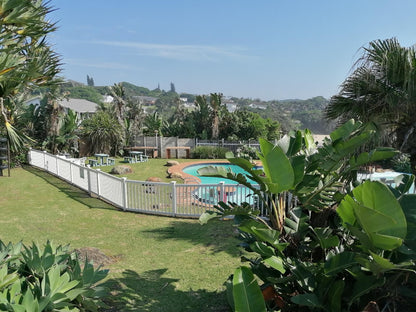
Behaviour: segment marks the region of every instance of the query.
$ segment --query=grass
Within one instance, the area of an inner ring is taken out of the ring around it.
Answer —
[[[146,162],[129,164],[123,162],[123,158],[116,158],[116,165],[127,165],[131,167],[133,172],[129,174],[123,175],[124,176],[131,180],[145,181],[148,177],[160,177],[163,182],[170,182],[175,180],[179,183],[183,183],[183,179],[172,179],[167,177],[167,172],[168,167],[164,165],[166,165],[167,159],[150,159]],[[103,166],[99,168],[103,171],[109,173],[114,166]],[[179,163],[197,161],[194,159],[173,159]],[[115,176],[122,177],[117,175]]]
[[[228,311],[223,283],[236,267],[240,265],[240,251],[231,224],[227,222],[214,222],[202,227],[197,220],[184,220],[123,212],[97,199],[89,197],[87,194],[59,179],[33,167],[12,169],[10,178],[0,176],[0,209],[2,216],[0,220],[0,239],[5,242],[16,242],[21,240],[27,245],[33,241],[43,244],[48,238],[56,244],[70,244],[72,248],[94,247],[117,260],[108,266],[110,273],[105,283],[112,291],[107,302],[112,306],[107,311]],[[145,169],[147,163],[135,165]]]

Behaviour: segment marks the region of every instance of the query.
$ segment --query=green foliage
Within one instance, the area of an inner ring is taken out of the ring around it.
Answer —
[[[64,85],[62,89],[63,92],[67,92],[68,96],[68,97],[78,99],[84,99],[98,104],[102,103],[103,99],[102,95],[97,91],[97,89],[92,86],[88,85],[89,86],[68,86]]]
[[[113,154],[117,153],[122,144],[122,139],[123,135],[121,126],[114,117],[107,112],[101,111],[96,113],[89,119],[84,120],[81,125],[81,135],[88,144],[91,153],[100,153],[98,152],[108,153],[112,152]]]
[[[6,245],[0,241],[0,310],[5,311],[97,311],[102,304],[100,300],[105,294],[104,288],[96,285],[107,276],[108,270],[94,269],[91,263],[86,262],[81,264],[75,252],[70,252],[68,246],[55,246],[48,241],[42,249],[34,243],[30,246],[26,246],[20,243],[14,245],[10,243]]]
[[[369,301],[376,301],[380,305],[393,305],[398,307],[404,302],[415,305],[412,288],[415,284],[416,243],[415,218],[416,196],[405,194],[415,179],[407,178],[394,190],[378,182],[366,182],[349,192],[349,184],[355,181],[356,171],[361,165],[394,156],[395,152],[390,149],[379,148],[368,152],[356,153],[374,134],[373,130],[359,123],[350,121],[334,131],[322,147],[315,147],[309,131],[296,133],[279,141],[276,146],[262,139],[259,156],[263,163],[264,171],[258,170],[247,160],[236,158],[229,159],[231,163],[239,165],[248,172],[248,177],[259,184],[255,187],[249,184],[244,176],[208,169],[204,173],[219,176],[225,176],[249,187],[268,209],[270,222],[266,222],[246,203],[241,205],[221,203],[215,213],[207,213],[199,219],[203,223],[211,219],[234,215],[234,222],[241,234],[242,246],[254,256],[242,258],[250,265],[252,273],[264,284],[272,288],[276,295],[266,301],[267,309],[271,311],[282,308],[286,311],[361,311]],[[233,286],[229,286],[233,299],[235,310],[258,291],[257,287],[247,285],[243,299],[240,290],[236,296]],[[298,199],[291,203],[285,203],[285,191],[290,191]],[[234,273],[241,275],[240,268]]]
[[[412,173],[411,165],[410,163],[410,159],[409,155],[404,153],[401,153],[397,155],[391,160],[391,164],[394,171],[406,173]]]
[[[223,159],[226,157],[226,153],[230,151],[226,148],[222,147],[208,146],[197,146],[192,152],[192,158],[201,159]]]
[[[24,0],[20,1],[4,0],[0,3],[0,120],[0,131],[7,133],[11,148],[14,152],[23,147],[28,140],[24,133],[14,126],[14,121],[17,113],[17,97],[25,91],[44,85],[54,85],[59,81],[54,78],[60,71],[60,58],[50,47],[44,37],[56,29],[54,24],[48,21],[46,16],[52,9],[42,1],[36,1]]]
[[[249,145],[244,145],[239,149],[237,151],[237,157],[240,157],[248,160],[257,159],[258,159],[258,155],[257,154],[258,150],[254,147],[248,146]]]
[[[342,84],[340,93],[332,97],[326,111],[326,117],[330,119],[347,119],[354,118],[361,121],[374,123],[379,131],[378,141],[385,145],[392,146],[410,154],[410,160],[414,171],[416,166],[416,137],[415,133],[416,119],[416,107],[414,103],[416,84],[416,53],[414,46],[408,47],[402,47],[396,38],[371,41],[368,46],[362,49],[362,54],[352,73]]]

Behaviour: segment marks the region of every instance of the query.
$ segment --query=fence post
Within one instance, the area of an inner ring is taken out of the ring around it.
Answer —
[[[100,175],[101,171],[100,169],[96,169],[97,173],[97,194],[99,198],[101,196],[100,183]]]
[[[31,165],[33,165],[32,160],[32,149],[30,146],[28,154],[28,163]]]
[[[177,202],[176,185],[176,181],[172,181],[171,183],[172,187],[172,204],[173,212],[173,216],[176,217],[177,211]]]
[[[220,181],[219,184],[220,185],[219,198],[218,202],[221,201],[225,202],[227,201],[225,197],[225,183],[224,181]]]
[[[72,185],[73,183],[73,169],[72,162],[69,162],[70,170],[70,181]]]
[[[43,152],[43,158],[44,162],[43,160],[44,165],[43,163],[43,169],[46,170],[47,168],[46,162],[47,164],[46,159],[46,153],[48,152],[44,151]]]
[[[59,173],[59,165],[58,158],[55,154],[54,156],[56,161],[56,173],[59,177],[60,176]]]
[[[123,210],[126,210],[127,208],[128,203],[127,198],[127,185],[126,181],[127,179],[126,177],[122,177],[122,185],[123,201]]]
[[[90,195],[90,197],[92,193],[91,192],[91,173],[90,175],[91,170],[89,165],[86,165],[88,184],[88,192]]]

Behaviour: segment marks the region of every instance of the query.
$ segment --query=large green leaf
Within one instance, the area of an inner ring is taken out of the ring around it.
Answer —
[[[378,287],[382,286],[385,282],[385,279],[372,275],[366,275],[361,273],[357,275],[357,280],[354,284],[352,292],[352,294],[349,300],[349,304],[351,305],[363,295]]]
[[[279,271],[283,274],[286,272],[283,262],[281,258],[276,256],[272,256],[264,260],[264,263],[269,266]]]
[[[367,228],[367,232],[376,232],[401,238],[405,238],[407,231],[406,219],[402,209],[398,201],[386,185],[376,181],[366,181],[358,187],[353,190],[353,193],[355,197],[362,205],[369,209],[362,209],[364,214],[363,218],[361,219],[362,224]],[[373,217],[379,217],[383,219],[386,217],[391,219],[392,224],[381,224],[378,222],[370,222],[371,220],[362,219],[370,216],[366,215],[369,210],[374,210],[374,212],[370,213]],[[357,207],[359,213],[361,209]]]
[[[401,206],[406,217],[408,228],[407,237],[406,235],[406,240],[416,240],[416,194],[405,194],[399,201]]]
[[[367,235],[373,245],[377,248],[392,250],[399,247],[402,243],[407,233],[407,224],[405,216],[399,203],[391,191],[383,183],[372,181],[367,181],[362,184],[353,190],[354,199],[347,195],[341,203],[338,212],[344,223],[354,225],[356,220]]]
[[[340,242],[338,237],[334,235],[330,235],[332,231],[328,228],[322,228],[314,227],[316,228],[311,227],[311,229],[316,236],[319,243],[322,249],[327,249],[329,248],[338,246]]]
[[[245,267],[240,267],[234,272],[233,283],[233,295],[235,310],[237,312],[266,312],[266,308],[264,300],[259,286],[253,274],[249,268]]]
[[[268,144],[266,151],[261,150],[263,154],[258,156],[262,162],[265,174],[267,179],[267,183],[271,192],[276,194],[290,189],[293,187],[295,179],[294,172],[290,161],[283,151],[279,146],[275,146],[271,150]]]
[[[312,293],[308,294],[301,294],[291,297],[291,301],[299,305],[306,306],[314,308],[323,308],[322,304],[321,303],[316,295]]]
[[[330,288],[328,294],[330,305],[330,311],[333,312],[340,312],[341,310],[341,304],[343,293],[345,286],[345,281],[343,280],[337,280]]]
[[[342,252],[331,257],[325,262],[324,266],[325,274],[330,275],[332,275],[344,270],[358,263],[355,259],[356,253],[347,251]]]
[[[358,129],[361,125],[361,123],[357,122],[356,122],[352,119],[351,119],[333,131],[330,135],[330,137],[332,141],[336,141],[340,139],[344,139],[351,135],[352,132]]]

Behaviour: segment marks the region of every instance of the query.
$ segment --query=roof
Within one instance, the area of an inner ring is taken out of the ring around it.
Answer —
[[[71,99],[66,99],[59,101],[58,100],[59,105],[63,107],[68,108],[76,112],[83,113],[93,113],[97,111],[98,106],[96,103],[83,99],[75,99],[69,98]]]

